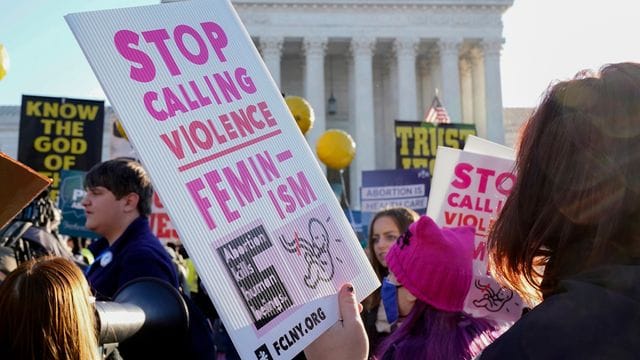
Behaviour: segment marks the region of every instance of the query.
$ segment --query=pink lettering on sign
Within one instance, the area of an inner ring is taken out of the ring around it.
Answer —
[[[269,198],[274,206],[280,218],[283,219],[289,214],[293,213],[299,208],[303,208],[309,205],[318,199],[307,178],[301,170],[294,176],[290,176],[286,178],[286,183],[282,184],[277,187],[275,192],[271,190],[268,191]]]
[[[225,70],[221,72],[203,76],[200,80],[191,80],[184,84],[180,84],[170,87],[164,87],[159,91],[147,91],[143,96],[143,103],[148,113],[157,121],[164,121],[182,113],[208,106],[220,105],[224,103],[231,103],[242,99],[244,95],[256,94],[257,87],[245,68],[239,67],[232,71]]]
[[[503,198],[495,198],[483,197],[467,194],[461,194],[453,192],[447,196],[447,201],[448,205],[455,208],[459,208],[489,213],[499,213],[503,205]]]
[[[265,193],[279,216],[283,219],[297,210],[308,206],[317,201],[318,197],[306,176],[301,170],[294,175],[288,176],[283,175],[276,165],[294,158],[290,150],[285,151],[275,154],[275,158],[267,151],[260,152],[239,161],[232,165],[210,171],[206,173],[200,178],[193,179],[185,184],[202,218],[210,230],[216,229],[216,222],[213,216],[215,209],[219,209],[227,223],[232,223],[242,216],[239,210],[264,198]]]
[[[444,215],[445,217],[445,226],[473,226],[476,230],[476,236],[487,236],[491,228],[495,222],[495,219],[481,216],[471,213],[464,213],[445,211]]]
[[[272,157],[268,152],[264,151],[237,162],[233,165],[210,171],[203,175],[204,181],[200,178],[189,181],[186,186],[200,213],[210,230],[215,228],[216,224],[211,214],[213,203],[207,195],[209,192],[213,197],[215,203],[222,212],[226,221],[230,223],[240,218],[238,208],[242,208],[262,198],[263,191],[258,184],[263,185],[266,179],[273,181],[282,177]]]
[[[213,229],[216,228],[216,224],[213,218],[209,213],[209,209],[212,208],[212,204],[209,199],[201,195],[201,191],[205,189],[205,186],[202,179],[198,178],[188,182],[186,185],[188,191],[195,203],[198,209],[209,229]]]
[[[180,160],[185,158],[187,149],[192,154],[197,154],[214,149],[230,140],[245,138],[257,134],[259,130],[263,130],[277,125],[265,102],[261,102],[255,105],[251,104],[236,111],[220,115],[215,119],[195,120],[187,125],[182,125],[166,134],[161,134],[160,138],[175,157]],[[261,135],[248,141],[248,143],[264,140],[280,133],[280,129]]]
[[[178,67],[167,46],[166,41],[170,39],[170,35],[168,33],[165,29],[158,29],[156,30],[146,31],[142,33],[143,38],[149,43],[154,44],[164,63],[171,75],[175,76],[182,74]]]
[[[227,62],[223,49],[228,45],[228,38],[221,26],[214,22],[202,22],[199,30],[184,24],[177,25],[170,34],[167,29],[156,29],[140,32],[147,46],[140,46],[140,34],[131,30],[125,29],[117,31],[114,36],[114,44],[116,49],[121,56],[133,64],[130,68],[130,78],[135,81],[145,83],[155,80],[158,66],[153,61],[149,53],[154,50],[161,58],[165,68],[173,76],[179,76],[182,72],[176,58],[182,58],[195,65],[203,65],[209,63],[211,49],[219,62]],[[195,42],[198,50],[193,52],[185,44]]]
[[[477,245],[474,250],[474,260],[477,260],[484,261],[486,254],[486,242],[484,241],[480,241]]]
[[[460,163],[455,166],[454,172],[455,178],[451,185],[458,189],[469,189],[472,185],[475,187],[471,190],[481,194],[487,193],[488,190],[496,189],[501,194],[507,196],[515,183],[515,175],[510,172],[505,172],[501,173],[496,176],[496,171],[492,169],[482,168],[475,168],[471,163]],[[477,186],[473,183],[477,181]],[[493,188],[488,189],[489,185]],[[492,181],[490,180],[496,178]]]
[[[199,65],[205,64],[208,60],[209,54],[207,47],[203,39],[196,30],[189,26],[185,25],[178,25],[174,30],[174,34],[176,45],[183,56],[188,59],[191,63]],[[192,53],[190,49],[185,45],[185,38],[190,39],[197,44],[198,50],[196,53]],[[221,52],[221,55],[224,59],[224,56]]]

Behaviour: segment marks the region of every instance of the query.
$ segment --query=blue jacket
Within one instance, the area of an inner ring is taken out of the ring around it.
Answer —
[[[112,299],[115,294],[123,285],[132,280],[143,277],[151,277],[165,280],[177,289],[178,285],[178,277],[174,266],[169,255],[160,242],[151,231],[147,218],[141,216],[132,222],[121,236],[110,247],[106,247],[96,254],[96,259],[87,272],[87,278],[95,294],[97,300],[102,301]],[[104,243],[105,239],[101,239],[98,243]]]
[[[157,238],[151,232],[147,218],[141,217],[132,222],[122,235],[109,247],[106,239],[101,239],[93,244],[90,249],[98,255],[87,273],[87,277],[99,301],[111,300],[117,291],[129,281],[143,277],[152,277],[166,281],[178,290],[178,278],[175,266],[168,253]],[[120,354],[124,360],[147,359],[161,360],[188,359],[200,360],[216,358],[216,350],[211,329],[204,316],[201,312],[188,298],[184,298],[189,310],[189,328],[187,336],[182,339],[176,338],[174,342],[166,344],[127,343],[123,341],[119,346]]]

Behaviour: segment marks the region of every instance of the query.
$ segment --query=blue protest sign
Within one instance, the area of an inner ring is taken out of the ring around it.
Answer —
[[[82,205],[82,200],[85,195],[84,184],[83,184],[85,172],[76,170],[62,170],[59,195],[59,204],[62,214],[62,220],[59,229],[60,233],[66,235],[79,237],[98,238],[98,235],[86,229],[84,225],[86,220],[84,209]]]
[[[384,170],[362,171],[361,201],[360,208],[363,213],[374,213],[382,209],[389,207],[406,207],[414,210],[420,214],[424,214],[426,211],[430,186],[430,175],[427,169],[395,169],[391,170]]]

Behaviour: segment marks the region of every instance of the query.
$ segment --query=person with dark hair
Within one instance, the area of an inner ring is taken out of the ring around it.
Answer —
[[[476,318],[463,312],[465,300],[470,288],[473,276],[473,256],[475,231],[473,227],[451,228],[440,229],[429,217],[422,216],[398,239],[388,253],[386,259],[390,272],[387,281],[397,287],[397,303],[400,325],[377,347],[375,359],[471,359],[478,355],[480,351],[498,337],[501,331],[500,327],[493,321]]]
[[[640,63],[618,63],[604,66],[597,74],[582,71],[575,79],[558,83],[551,87],[537,109],[527,122],[522,133],[517,158],[517,180],[489,237],[489,248],[496,275],[530,301],[542,302],[525,315],[507,332],[483,353],[482,359],[637,359],[640,353],[640,186]]]
[[[82,202],[86,215],[86,228],[104,237],[92,245],[91,250],[96,250],[94,262],[89,268],[86,274],[98,300],[110,300],[118,289],[131,280],[143,277],[151,277],[163,280],[178,289],[178,277],[169,255],[155,235],[151,231],[148,220],[151,210],[153,188],[145,170],[138,162],[127,158],[118,158],[95,165],[85,176],[86,195]]]
[[[380,282],[389,274],[385,257],[389,249],[395,242],[398,237],[408,229],[409,225],[418,219],[419,215],[414,211],[408,208],[400,207],[394,207],[381,210],[374,215],[369,228],[369,237],[367,247],[368,258]],[[370,352],[372,352],[382,339],[390,334],[391,328],[391,324],[395,319],[389,319],[381,300],[381,290],[379,288],[363,301],[364,308],[363,315],[363,319],[369,340]]]
[[[79,360],[96,360],[100,359],[97,341],[96,317],[88,284],[80,269],[70,260],[58,257],[45,256],[21,263],[17,269],[10,273],[0,287],[0,358],[5,359]]]

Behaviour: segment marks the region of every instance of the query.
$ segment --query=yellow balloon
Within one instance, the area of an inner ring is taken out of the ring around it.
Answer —
[[[328,167],[337,170],[343,169],[349,166],[355,156],[356,148],[356,144],[350,135],[344,131],[336,129],[331,129],[324,132],[318,140],[316,146],[316,152],[320,160]]]
[[[9,69],[10,65],[9,57],[5,47],[1,44],[0,45],[0,80],[5,77]]]
[[[118,132],[121,136],[123,138],[126,140],[129,140],[127,135],[121,123],[117,118],[115,121],[116,128]]]
[[[308,102],[304,98],[297,96],[286,96],[285,101],[297,124],[303,135],[307,133],[313,126],[314,120],[314,113],[312,108]]]

